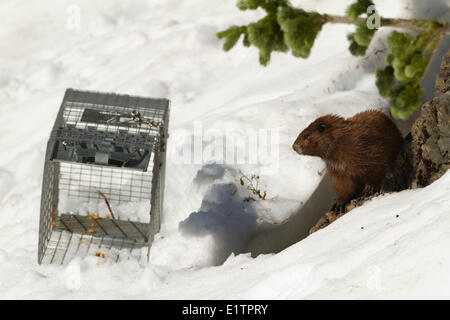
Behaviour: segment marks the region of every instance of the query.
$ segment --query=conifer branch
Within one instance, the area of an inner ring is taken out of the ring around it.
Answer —
[[[439,45],[446,34],[450,34],[450,23],[433,20],[384,18],[377,15],[373,0],[357,0],[346,9],[345,16],[322,14],[292,7],[287,0],[239,0],[237,5],[240,10],[254,10],[261,7],[268,14],[261,19],[246,26],[233,26],[217,34],[218,38],[224,39],[223,48],[226,52],[234,47],[243,35],[243,43],[245,47],[253,46],[259,49],[260,64],[266,66],[270,62],[271,52],[291,52],[294,57],[308,58],[316,38],[325,23],[331,23],[352,24],[356,26],[355,31],[347,35],[350,44],[349,49],[350,53],[355,56],[365,56],[373,37],[379,28],[390,27],[416,31],[403,33],[396,31],[392,31],[387,38],[387,46],[390,52],[385,57],[386,67],[375,70],[376,82],[380,95],[390,100],[391,114],[397,118],[406,119],[418,108],[423,90],[420,86],[421,81],[426,73]],[[370,24],[371,19],[376,19]]]

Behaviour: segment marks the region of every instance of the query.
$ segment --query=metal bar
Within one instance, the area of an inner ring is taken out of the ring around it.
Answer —
[[[64,261],[68,250],[70,246],[73,235],[73,233],[71,233],[70,238],[67,245],[66,244],[66,249],[64,253],[63,257],[61,261],[61,265],[62,265]]]
[[[128,236],[120,227],[116,222],[116,221],[112,219],[111,222],[112,220],[112,222],[117,228],[125,237],[126,238],[128,238]]]
[[[55,248],[53,254],[52,258],[50,262],[51,263],[53,263],[54,258],[56,254],[62,235],[62,232],[60,232],[60,236],[59,237]]]
[[[88,230],[79,219],[76,215],[72,215],[72,216],[82,227],[85,231],[89,231]]]
[[[134,228],[143,236],[146,242],[148,242],[148,238],[136,225],[133,221],[129,220],[129,221]]]
[[[102,230],[107,236],[109,235],[107,231],[101,226],[102,225],[98,223],[97,219],[94,219],[94,221]]]

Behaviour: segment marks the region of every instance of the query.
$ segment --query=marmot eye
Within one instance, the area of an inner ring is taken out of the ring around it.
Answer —
[[[322,124],[319,124],[318,128],[319,132],[323,132],[325,129],[325,125],[321,123]]]
[[[305,134],[303,137],[304,140],[307,140],[308,139],[310,135],[309,134]]]

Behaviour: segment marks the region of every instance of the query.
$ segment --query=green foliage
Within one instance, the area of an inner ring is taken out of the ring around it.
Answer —
[[[236,5],[240,10],[249,10],[247,9],[253,10],[257,9],[263,1],[261,0],[239,0]]]
[[[261,19],[246,26],[233,26],[217,34],[218,38],[224,39],[223,48],[226,52],[234,47],[243,34],[243,45],[247,47],[253,46],[259,49],[259,58],[260,64],[266,66],[270,61],[272,51],[285,52],[290,50],[295,57],[307,58],[310,54],[314,42],[324,23],[334,20],[326,15],[321,15],[315,12],[309,12],[290,6],[288,0],[238,0],[237,7],[241,10],[254,10],[261,8],[266,12],[266,16]],[[391,32],[387,39],[387,46],[390,52],[385,58],[386,66],[376,70],[376,84],[382,97],[390,98],[391,112],[394,117],[405,119],[419,106],[422,91],[420,83],[430,58],[440,39],[443,26],[438,21],[409,20],[412,26],[425,30],[417,35],[408,34],[395,31]],[[351,33],[347,37],[350,42],[349,50],[353,56],[364,56],[372,40],[377,29],[368,27],[366,21],[360,22],[357,19],[355,32]],[[367,8],[373,4],[372,0],[357,0],[346,9],[346,15],[354,20],[367,13]]]
[[[365,22],[363,23],[358,24],[356,30],[354,34],[354,40],[361,46],[363,46],[368,47],[376,31],[376,29],[369,29],[366,24]]]
[[[353,34],[349,34],[347,37],[347,38],[350,42],[349,50],[352,55],[357,56],[364,56],[367,49],[367,47],[361,46],[354,40],[354,36]]]
[[[284,52],[288,50],[288,49],[283,39],[283,32],[280,27],[276,19],[276,15],[270,14],[264,18],[254,23],[250,23],[248,26],[248,37],[249,43],[259,49],[260,59],[260,64],[265,66],[269,63],[272,51],[279,51]]]
[[[350,43],[349,49],[353,56],[364,56],[377,29],[368,29],[366,22],[362,22],[358,23],[356,29],[354,33],[348,35],[348,39]]]
[[[243,41],[243,45],[246,47],[250,47],[251,44],[248,37],[248,36],[247,32],[244,36]]]
[[[287,5],[287,1],[285,0],[239,0],[237,3],[237,7],[241,10],[254,10],[260,7],[266,11],[268,13],[276,13],[278,7]]]
[[[226,30],[218,33],[217,36],[220,39],[225,39],[223,46],[223,51],[228,51],[235,46],[241,35],[242,34],[246,32],[245,27],[241,27],[233,26]]]
[[[380,95],[386,98],[389,97],[390,93],[392,89],[395,84],[394,71],[392,67],[390,66],[385,67],[387,68],[381,68],[377,69],[375,74],[376,76],[376,84],[379,90]]]
[[[391,91],[390,96],[391,114],[396,118],[402,119],[406,119],[419,107],[420,103],[420,99],[424,90],[416,83],[411,83],[406,85],[397,86]]]
[[[259,49],[259,60],[261,65],[265,66],[270,62],[271,54],[273,51],[284,52],[291,50],[293,55],[297,57],[307,58],[309,55],[317,35],[325,22],[320,14],[313,12],[309,12],[299,9],[291,8],[286,0],[238,0],[237,7],[242,10],[254,10],[260,7],[267,12],[266,16],[258,21],[251,23],[247,26],[233,26],[217,34],[218,38],[224,39],[223,49],[227,51],[234,47],[243,33],[244,36],[243,41],[243,45],[247,47],[253,45]]]
[[[391,32],[387,39],[387,45],[390,52],[385,58],[386,68],[376,69],[376,83],[381,96],[390,98],[391,110],[392,115],[397,118],[404,119],[408,118],[420,105],[420,100],[423,90],[420,86],[420,83],[425,71],[432,52],[438,43],[439,37],[436,33],[440,26],[431,20],[428,29],[415,36],[410,34],[401,33],[396,31]]]
[[[303,10],[289,7],[283,7],[278,11],[277,20],[284,32],[284,41],[288,48],[291,49],[293,56],[298,57],[307,58],[309,55],[314,42],[324,23],[321,19],[321,15],[314,12],[309,13]]]
[[[346,14],[349,18],[354,19],[358,18],[362,14],[366,13],[368,7],[374,4],[371,0],[357,0],[356,2],[349,6],[346,10]]]

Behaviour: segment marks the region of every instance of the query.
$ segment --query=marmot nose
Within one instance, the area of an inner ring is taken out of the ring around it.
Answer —
[[[294,143],[292,147],[293,147],[293,150],[299,154],[302,154],[302,150],[300,146],[299,145]]]

